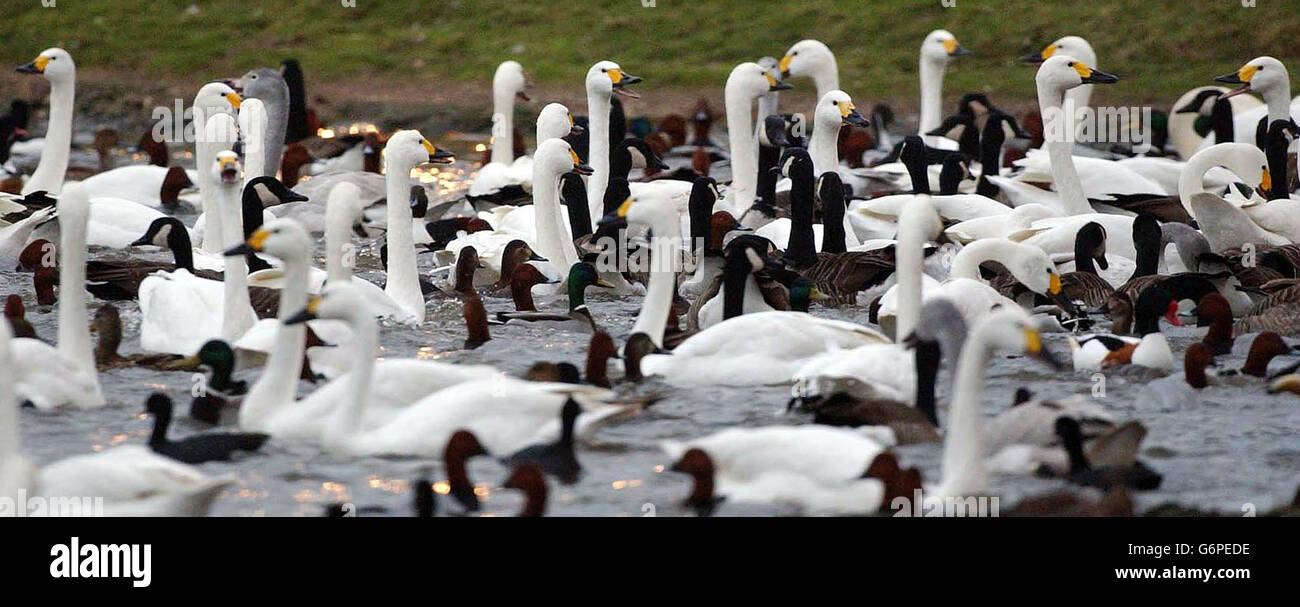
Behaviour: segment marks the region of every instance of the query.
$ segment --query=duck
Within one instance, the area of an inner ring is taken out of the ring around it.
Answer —
[[[95,174],[82,181],[92,202],[99,198],[111,198],[128,200],[155,209],[179,210],[182,204],[191,205],[194,201],[187,196],[181,196],[185,191],[195,187],[198,172],[178,166],[130,165]]]
[[[443,462],[447,475],[448,494],[459,504],[465,513],[477,512],[482,508],[473,483],[469,479],[466,464],[473,457],[490,455],[472,432],[463,429],[453,432],[448,439],[443,452]]]
[[[708,177],[700,177],[694,184],[688,208],[689,213],[691,257],[694,267],[689,277],[682,281],[678,290],[681,296],[699,296],[721,274],[723,246],[728,234],[735,230],[750,231],[725,210],[713,211],[713,205],[722,198],[715,181]]]
[[[71,54],[62,48],[52,47],[41,52],[33,61],[18,68],[19,73],[43,76],[51,84],[48,126],[40,161],[35,171],[22,188],[23,196],[41,190],[57,197],[62,192],[72,141],[72,128],[76,81],[76,67]]]
[[[614,417],[632,414],[644,405],[638,402],[626,403],[608,402],[614,395],[604,389],[579,385],[542,383],[508,378],[491,369],[487,378],[456,382],[394,412],[379,424],[379,414],[370,414],[373,421],[367,422],[368,380],[375,363],[358,358],[355,370],[335,382],[343,383],[348,398],[322,415],[320,411],[310,421],[323,422],[319,439],[328,452],[352,455],[430,455],[442,452],[451,434],[460,428],[472,431],[490,453],[510,453],[536,443],[552,440],[560,434],[559,413],[569,397],[583,403],[584,413],[579,417],[577,435],[586,440],[600,424]],[[373,319],[358,313],[359,303],[356,291],[349,285],[330,285],[289,321],[289,325],[319,317],[351,320],[359,342],[372,350],[378,335]],[[306,408],[302,401],[288,410],[294,414]],[[445,365],[460,373],[467,373],[465,365]]]
[[[842,514],[872,514],[881,507],[885,492],[884,484],[880,479],[863,477],[873,462],[892,442],[888,432],[874,432],[875,428],[851,429],[816,425],[727,428],[711,435],[686,441],[662,441],[660,447],[673,463],[670,469],[692,475],[695,484],[686,505],[702,513],[711,512],[721,498],[733,502],[784,503],[811,510]]]
[[[154,416],[154,427],[148,443],[149,448],[156,453],[187,464],[197,464],[212,461],[229,461],[234,451],[250,452],[259,450],[269,438],[267,434],[253,433],[212,433],[196,435],[179,440],[172,440],[167,437],[169,427],[172,419],[173,405],[172,400],[164,394],[156,392],[150,395],[146,402],[145,413]]]
[[[247,394],[248,386],[246,380],[236,380],[231,377],[236,364],[236,354],[234,348],[219,338],[204,343],[195,355],[185,358],[174,365],[176,369],[189,369],[206,367],[209,372],[202,384],[202,390],[192,398],[189,413],[192,419],[212,425],[235,425],[241,395]]]
[[[525,503],[517,516],[530,518],[545,516],[548,493],[542,467],[534,463],[529,462],[515,467],[502,485],[504,488],[520,490],[525,493]]]
[[[1140,462],[1125,466],[1092,466],[1083,450],[1083,438],[1079,422],[1075,419],[1064,415],[1056,419],[1055,428],[1069,456],[1070,469],[1066,477],[1073,484],[1106,490],[1118,487],[1140,490],[1153,490],[1159,487],[1164,477]]]
[[[1197,317],[1197,326],[1209,326],[1208,330],[1202,338],[1201,343],[1208,348],[1212,355],[1224,355],[1231,352],[1234,339],[1233,332],[1233,315],[1229,302],[1221,295],[1216,292],[1207,294],[1198,301],[1196,309]]]
[[[10,498],[25,494],[56,498],[92,496],[102,500],[104,514],[108,516],[204,516],[221,491],[234,480],[231,476],[209,477],[197,468],[157,455],[142,445],[121,445],[91,454],[70,456],[37,469],[22,453],[19,433],[17,396],[22,389],[20,366],[15,364],[17,353],[13,347],[20,339],[12,339],[7,323],[0,323],[0,495]],[[66,377],[50,381],[67,381]]]
[[[120,313],[112,303],[103,303],[96,311],[90,328],[98,337],[95,348],[95,360],[98,371],[102,372],[127,366],[152,368],[158,370],[169,370],[183,357],[168,354],[156,355],[139,355],[123,356],[118,353],[122,335]]]
[[[38,338],[33,326],[25,317],[25,306],[21,297],[17,294],[11,294],[6,297],[4,307],[4,317],[11,330],[13,336],[23,338]]]
[[[17,397],[43,410],[65,407],[80,409],[96,408],[107,404],[100,383],[90,340],[85,289],[86,228],[89,211],[89,202],[83,188],[74,184],[60,197],[57,207],[61,226],[58,253],[59,315],[57,348],[32,338],[14,338],[9,346],[12,352]]]
[[[594,332],[598,327],[585,302],[585,291],[589,287],[613,288],[611,284],[601,279],[594,266],[586,262],[578,262],[571,268],[566,281],[569,294],[569,312],[565,314],[532,311],[496,312],[495,319],[498,323],[509,324],[523,324],[534,327],[543,327],[569,331]]]
[[[1175,366],[1168,342],[1159,329],[1158,322],[1162,316],[1172,325],[1181,326],[1177,313],[1177,302],[1170,293],[1160,286],[1153,286],[1143,291],[1135,305],[1137,338],[1102,334],[1086,335],[1076,340],[1072,335],[1069,340],[1075,370],[1098,370],[1130,364],[1168,373],[1173,371]]]
[[[574,432],[576,421],[583,410],[581,404],[569,397],[560,412],[561,422],[561,431],[559,439],[551,443],[534,445],[522,449],[502,459],[502,464],[512,468],[528,463],[533,463],[546,473],[552,475],[565,484],[571,485],[578,481],[582,468],[574,453]]]
[[[173,257],[173,263],[138,260],[114,260],[100,259],[87,261],[87,290],[100,299],[111,300],[128,300],[137,298],[141,283],[156,272],[168,272],[182,269],[194,276],[214,281],[222,280],[221,264],[214,262],[214,257],[192,246],[190,232],[178,218],[161,216],[151,222],[143,234],[128,246],[161,246],[169,249]]]

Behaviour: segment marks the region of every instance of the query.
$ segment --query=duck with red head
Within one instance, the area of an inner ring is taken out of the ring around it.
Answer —
[[[461,506],[467,512],[477,512],[480,508],[480,503],[467,473],[466,464],[471,457],[489,455],[470,430],[458,430],[451,435],[444,449],[443,461],[448,477],[449,493]]]
[[[545,515],[548,495],[548,490],[541,467],[534,463],[529,462],[514,468],[510,475],[503,484],[504,488],[520,490],[525,493],[525,503],[518,517],[541,517]]]
[[[535,265],[524,263],[516,266],[511,275],[510,282],[510,290],[512,299],[515,305],[516,312],[537,312],[531,291],[532,287],[541,284],[553,284],[559,282],[546,277]]]
[[[5,320],[9,323],[13,337],[26,338],[37,338],[35,329],[25,317],[25,307],[20,296],[16,294],[11,294],[7,296],[4,306],[4,314]]]
[[[1184,378],[1188,385],[1197,390],[1207,387],[1210,383],[1206,373],[1206,367],[1213,364],[1213,355],[1209,347],[1199,341],[1188,346],[1184,358]]]
[[[610,335],[603,331],[595,331],[589,343],[585,374],[587,383],[608,389],[612,385],[607,373],[609,359],[618,357],[617,349]]]
[[[491,339],[488,327],[487,314],[482,301],[475,293],[465,298],[462,306],[464,319],[467,327],[467,335],[464,345],[465,349],[474,349],[484,344]]]
[[[1210,293],[1201,298],[1197,306],[1197,326],[1209,326],[1209,330],[1200,342],[1207,347],[1212,355],[1223,355],[1230,354],[1234,340],[1232,329],[1233,325],[1233,316],[1229,302],[1221,295],[1217,293]]]

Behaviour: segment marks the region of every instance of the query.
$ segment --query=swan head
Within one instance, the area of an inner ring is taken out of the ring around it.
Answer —
[[[1057,54],[1072,56],[1091,64],[1096,64],[1096,57],[1095,52],[1091,46],[1084,38],[1077,36],[1065,36],[1044,47],[1040,52],[1027,55],[1021,58],[1023,62],[1034,65],[1040,64]]]
[[[43,51],[31,62],[15,69],[19,73],[43,75],[46,79],[52,82],[70,82],[75,80],[75,64],[70,54],[62,48],[54,47]]]
[[[558,138],[553,138],[540,143],[534,155],[534,174],[543,175],[558,179],[563,174],[573,172],[583,175],[590,175],[593,169],[583,164],[568,142]]]
[[[518,99],[525,102],[532,101],[526,91],[532,87],[525,74],[522,65],[515,61],[509,60],[500,64],[494,74],[493,83],[494,91],[502,92],[514,95]]]
[[[1205,166],[1207,171],[1214,166],[1221,166],[1231,171],[1251,190],[1270,190],[1272,177],[1269,172],[1267,158],[1263,151],[1253,144],[1233,142],[1215,144],[1198,152],[1188,161],[1189,166],[1195,162],[1197,166]],[[1197,178],[1203,178],[1203,174]]]
[[[1280,91],[1289,96],[1289,77],[1286,67],[1281,61],[1269,56],[1262,56],[1249,61],[1235,72],[1218,77],[1214,80],[1219,83],[1240,85],[1240,87],[1224,95],[1224,99],[1252,91],[1265,95],[1276,91]]]
[[[946,30],[936,30],[929,33],[922,43],[920,55],[924,62],[946,65],[951,57],[970,55],[970,51],[961,46],[956,37]]]
[[[224,150],[216,154],[211,170],[214,182],[227,186],[239,184],[241,180],[242,166],[236,153],[230,150]]]
[[[840,126],[845,124],[863,127],[867,127],[871,124],[857,111],[852,99],[847,93],[839,90],[832,90],[825,94],[818,103],[815,116],[814,130],[826,127],[830,133],[838,133]]]
[[[619,64],[609,61],[600,61],[593,65],[589,70],[586,77],[586,87],[589,94],[593,93],[607,97],[613,94],[617,94],[632,98],[640,98],[639,94],[626,87],[643,81],[640,77],[633,76],[623,71]]]
[[[976,324],[972,337],[973,341],[982,344],[991,351],[1001,351],[1026,354],[1039,359],[1054,367],[1059,364],[1049,350],[1044,346],[1042,336],[1034,320],[1029,314],[1019,307],[1004,307],[988,313]]]
[[[228,84],[224,82],[210,82],[200,88],[194,99],[193,106],[209,113],[214,112],[232,114],[241,107],[243,98]]]
[[[972,243],[961,250],[953,261],[954,266],[963,266],[973,258],[977,264],[986,261],[995,261],[1001,264],[1022,284],[1036,293],[1052,296],[1059,294],[1061,288],[1059,275],[1046,252],[1035,246],[1000,238],[986,238]]]
[[[366,301],[359,289],[348,282],[328,284],[322,289],[321,293],[312,298],[305,307],[286,320],[283,324],[290,325],[298,324],[317,319],[352,320],[359,315],[365,315],[367,307]]]
[[[817,40],[805,39],[794,44],[785,54],[777,64],[781,78],[800,77],[808,77],[823,69],[836,67],[835,56],[827,45]]]
[[[770,92],[791,89],[791,86],[777,79],[765,68],[757,63],[751,62],[746,62],[738,65],[733,69],[728,78],[725,89],[729,98],[733,95],[739,95],[744,101],[752,101]]]
[[[406,175],[413,168],[419,165],[428,163],[443,164],[448,164],[454,161],[454,155],[449,151],[437,148],[416,130],[404,130],[396,132],[388,141],[385,150],[385,156],[389,174]]]
[[[253,232],[244,244],[227,251],[227,255],[235,254],[240,255],[250,252],[263,252],[283,260],[306,260],[310,256],[312,242],[307,233],[298,222],[291,219],[276,219],[265,224]]]
[[[540,142],[555,138],[560,138],[571,135],[580,135],[586,130],[575,123],[570,110],[564,105],[560,103],[550,103],[544,107],[538,115],[537,124],[537,140]]]
[[[1055,91],[1063,94],[1065,91],[1084,84],[1103,83],[1113,83],[1119,81],[1116,76],[1095,69],[1080,60],[1068,55],[1057,53],[1042,62],[1036,75],[1035,81],[1039,90]]]

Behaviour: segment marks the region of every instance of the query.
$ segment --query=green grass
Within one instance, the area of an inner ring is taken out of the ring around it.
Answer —
[[[435,88],[441,83],[488,82],[497,62],[514,57],[538,82],[577,85],[594,60],[609,58],[647,80],[641,87],[721,88],[728,71],[738,62],[781,53],[804,36],[823,39],[838,55],[842,86],[860,100],[916,98],[916,51],[926,32],[939,27],[951,30],[976,55],[958,60],[945,85],[949,98],[962,91],[981,90],[1009,98],[1032,100],[1032,71],[1015,60],[1064,34],[1083,34],[1098,50],[1100,68],[1121,75],[1122,82],[1097,93],[1098,100],[1169,102],[1186,89],[1207,83],[1257,54],[1272,54],[1294,66],[1300,15],[1290,0],[1257,0],[1258,7],[1242,8],[1240,0],[1100,0],[1087,2],[1046,0],[957,0],[954,8],[942,8],[940,0],[763,1],[657,0],[655,8],[642,7],[642,0],[518,1],[492,0],[356,0],[356,8],[344,8],[340,0],[237,2],[230,0],[59,0],[56,8],[43,8],[38,0],[5,0],[0,39],[0,58],[16,66],[46,47],[60,44],[72,52],[81,68],[115,70],[158,80],[231,75],[290,56],[300,58],[310,78],[340,79],[364,86],[404,77]]]

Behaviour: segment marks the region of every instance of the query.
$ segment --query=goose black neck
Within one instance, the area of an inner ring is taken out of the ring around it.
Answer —
[[[619,178],[626,180],[632,168],[632,158],[626,141],[621,141],[611,147],[610,158],[610,179]]]
[[[963,170],[960,162],[951,159],[944,162],[940,175],[940,195],[955,195],[959,193],[958,189],[963,176]]]
[[[1136,252],[1135,265],[1135,271],[1130,279],[1145,276],[1158,274],[1158,266],[1161,249],[1161,236],[1159,227],[1153,219],[1149,223],[1155,227],[1145,226],[1139,226],[1137,222],[1142,220],[1135,220],[1134,241]]]
[[[241,204],[243,221],[243,237],[246,241],[263,223],[263,204],[257,191],[258,187],[244,187]],[[253,253],[247,253],[245,256],[249,273],[270,268],[270,264]]]
[[[603,200],[603,212],[604,216],[608,216],[616,211],[630,195],[630,187],[625,177],[612,176],[607,185]]]
[[[781,153],[781,148],[774,146],[761,146],[759,148],[759,155],[756,193],[760,202],[765,205],[772,206],[776,201],[776,186],[779,176],[774,170],[778,165]]]
[[[844,185],[838,173],[834,171],[827,171],[821,176],[819,194],[823,211],[823,237],[822,252],[837,254],[846,252],[847,248],[844,224],[844,218],[846,210],[846,199]]]
[[[1071,475],[1075,475],[1089,471],[1091,467],[1085,455],[1082,444],[1082,438],[1076,426],[1069,431],[1060,433],[1063,442],[1069,458]]]
[[[938,426],[935,386],[939,370],[941,351],[939,343],[934,341],[919,341],[914,348],[915,365],[917,376],[917,383],[916,406],[937,429]]]
[[[1097,271],[1094,264],[1093,253],[1093,247],[1082,239],[1076,237],[1074,249],[1075,261],[1075,270],[1078,272],[1096,275]]]
[[[622,102],[615,96],[611,96],[611,102],[609,128],[609,137],[611,150],[616,148],[618,144],[626,137],[627,131],[627,122]]]
[[[724,261],[723,278],[723,296],[724,320],[739,316],[744,313],[744,297],[746,285],[753,268],[746,253],[749,249],[742,247],[735,247]]]
[[[989,197],[994,197],[1000,192],[1000,188],[987,179],[988,175],[999,176],[1001,149],[1005,141],[1005,137],[999,125],[995,128],[986,126],[980,145],[979,152],[981,172],[975,193]],[[989,124],[991,125],[996,121],[990,117]]]
[[[173,254],[174,264],[177,269],[184,269],[192,273],[195,271],[193,257],[193,249],[188,230],[178,222],[170,228],[167,238],[167,244]]]
[[[575,173],[566,173],[561,178],[560,196],[567,209],[572,235],[575,240],[592,233],[592,226],[589,209],[586,203],[587,197],[585,184],[580,176]]]
[[[1283,135],[1279,129],[1271,129],[1269,134],[1267,147],[1265,151],[1272,184],[1269,194],[1271,200],[1285,199],[1289,197],[1289,182],[1287,156],[1287,151],[1290,141]]]
[[[692,252],[698,254],[707,250],[710,233],[712,210],[714,202],[710,179],[701,177],[694,181],[688,204],[691,237],[690,246]],[[699,251],[695,250],[697,246],[701,247]]]
[[[282,64],[282,72],[288,92],[288,116],[285,137],[285,143],[293,143],[309,137],[307,110],[304,81],[300,65],[295,59],[289,59]]]
[[[959,150],[965,157],[972,158],[981,154],[981,136],[979,131],[973,123],[964,128],[961,136],[958,140]]]
[[[791,182],[790,200],[791,204],[791,230],[785,253],[785,258],[793,261],[797,267],[806,267],[812,265],[816,259],[815,236],[813,228],[814,202],[814,182],[811,163],[793,162],[789,171]]]
[[[566,403],[562,412],[561,420],[562,424],[561,435],[557,443],[567,454],[569,457],[573,457],[574,441],[574,435],[577,418],[581,411],[581,407],[574,401],[570,398]]]
[[[904,162],[913,185],[912,194],[930,194],[931,192],[924,153],[919,157],[904,158]]]
[[[1215,102],[1212,107],[1210,118],[1216,142],[1222,143],[1235,141],[1235,129],[1231,104],[1229,100],[1223,99],[1221,95]]]

